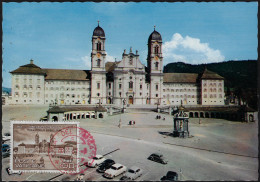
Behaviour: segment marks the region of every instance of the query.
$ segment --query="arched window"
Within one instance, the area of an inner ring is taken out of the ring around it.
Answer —
[[[99,58],[97,61],[97,67],[100,67],[101,65],[101,60]]]
[[[159,68],[159,62],[155,62],[155,70],[158,70]]]
[[[97,50],[101,50],[101,42],[99,42],[95,45],[97,45]]]
[[[133,58],[131,56],[129,60],[129,65],[133,65]]]
[[[133,82],[131,80],[129,83],[129,89],[132,90],[133,88]]]
[[[159,54],[159,46],[155,46],[154,48],[154,52],[155,54]]]

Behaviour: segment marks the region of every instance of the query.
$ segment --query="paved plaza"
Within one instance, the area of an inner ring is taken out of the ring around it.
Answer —
[[[247,123],[230,121],[219,119],[203,118],[199,120],[198,118],[193,118],[189,120],[190,138],[184,139],[178,138],[174,138],[169,135],[173,129],[173,117],[165,114],[160,114],[165,120],[159,119],[155,119],[157,113],[153,112],[127,109],[127,113],[110,116],[102,119],[90,119],[80,120],[80,126],[90,132],[95,139],[97,147],[97,154],[108,154],[104,157],[112,159],[116,162],[124,165],[128,168],[135,165],[143,169],[144,173],[137,181],[147,180],[153,181],[157,181],[169,171],[175,171],[179,173],[181,180],[258,180],[258,122]],[[10,125],[10,120],[38,120],[47,114],[48,106],[3,106],[2,111],[2,119],[3,133],[9,131]],[[50,180],[54,181],[65,180],[75,180],[76,175],[71,175],[25,173],[21,175],[16,174],[9,176],[4,169],[9,166],[10,157],[2,159],[2,180],[14,181],[30,180],[28,181],[43,180]],[[105,178],[93,168],[86,169],[84,179],[97,181],[104,180],[110,180]],[[160,152],[169,160],[168,164],[163,165],[146,159],[153,152]],[[136,125],[128,125],[130,120],[134,120]],[[118,126],[120,118],[122,120],[120,129]],[[114,180],[119,180],[121,176],[117,176]]]

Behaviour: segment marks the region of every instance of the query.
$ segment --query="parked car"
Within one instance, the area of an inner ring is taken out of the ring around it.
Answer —
[[[124,165],[117,163],[113,165],[112,165],[110,169],[106,170],[104,174],[104,177],[111,178],[111,179],[127,171],[127,170],[126,166],[122,166]]]
[[[126,176],[122,176],[120,179],[120,181],[129,181],[129,178]]]
[[[92,167],[96,167],[106,160],[102,155],[96,155],[94,158],[85,163],[87,166]]]
[[[6,152],[2,152],[2,158],[5,158],[10,156],[10,151]]]
[[[124,177],[128,178],[126,179],[134,180],[141,176],[143,172],[143,170],[138,167],[134,166],[132,166],[120,180],[124,180]]]
[[[162,154],[158,153],[154,153],[152,154],[147,158],[150,160],[164,164],[167,164],[168,162],[164,156]]]
[[[11,140],[11,136],[10,133],[5,133],[3,137],[2,138],[3,141],[10,140]]]
[[[106,159],[105,161],[101,163],[97,170],[98,172],[102,173],[106,171],[108,169],[114,164],[115,164],[114,160],[110,159]]]
[[[177,181],[178,179],[178,173],[177,173],[173,171],[168,171],[165,177],[164,175],[161,179],[161,180],[165,181],[163,180],[172,181]]]
[[[8,174],[8,175],[17,174],[21,175],[23,173],[20,171],[16,172],[10,171],[12,170],[8,167],[7,169],[6,167],[6,170]]]
[[[2,153],[7,152],[11,151],[10,150],[10,146],[7,144],[2,144]]]

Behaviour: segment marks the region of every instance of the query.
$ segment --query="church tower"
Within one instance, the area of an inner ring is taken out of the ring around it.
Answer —
[[[98,22],[98,26],[94,29],[92,38],[92,42],[91,63],[91,104],[106,104],[106,77],[105,62],[106,58],[105,45],[105,33],[103,29],[99,26],[99,20]]]
[[[154,30],[150,35],[148,41],[148,54],[147,61],[148,71],[150,83],[150,88],[149,92],[150,98],[150,104],[160,104],[161,102],[162,94],[161,96],[162,91],[163,81],[163,65],[162,46],[162,38],[159,32],[156,31],[154,25]]]

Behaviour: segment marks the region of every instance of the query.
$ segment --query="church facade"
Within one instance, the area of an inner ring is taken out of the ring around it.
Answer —
[[[217,74],[206,69],[203,73],[199,74],[187,73],[163,73],[163,67],[162,38],[160,33],[155,30],[151,33],[148,39],[148,44],[147,67],[140,62],[138,51],[133,52],[131,47],[129,52],[124,51],[122,55],[122,60],[114,62],[106,62],[106,53],[105,48],[106,39],[104,30],[98,25],[93,32],[92,41],[91,64],[91,70],[54,69],[42,68],[34,64],[31,60],[30,64],[26,64],[11,72],[12,76],[12,95],[11,104],[48,104],[69,105],[82,104],[80,105],[95,104],[110,104],[121,105],[125,104],[146,105],[153,105],[157,104],[162,105],[197,105],[224,105],[224,78]]]

